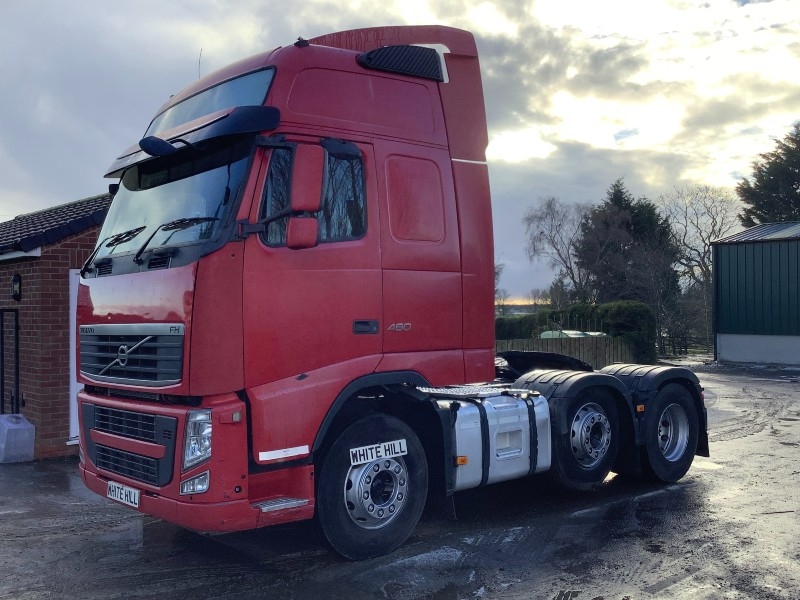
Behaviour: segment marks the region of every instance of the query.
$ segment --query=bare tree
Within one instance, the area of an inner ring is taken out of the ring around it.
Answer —
[[[505,267],[505,263],[495,262],[494,267],[494,294],[496,311],[501,315],[507,314],[508,308],[508,302],[510,295],[507,289],[500,287],[500,281]]]
[[[530,262],[540,259],[546,260],[550,267],[559,269],[560,288],[562,292],[565,282],[571,287],[577,301],[586,302],[591,300],[591,290],[589,284],[589,273],[577,265],[574,251],[576,242],[581,236],[581,222],[592,207],[587,204],[564,204],[557,198],[552,196],[538,200],[536,205],[527,209],[523,218],[528,238],[525,249]]]
[[[740,206],[732,192],[724,188],[702,185],[680,186],[659,198],[658,203],[663,213],[670,222],[680,251],[678,262],[684,290],[693,289],[693,297],[698,298],[701,304],[698,308],[705,315],[703,327],[706,346],[710,345],[711,335],[712,269],[712,253],[711,244],[714,240],[722,238],[740,228],[737,216]]]
[[[533,313],[537,312],[539,307],[550,302],[549,294],[548,290],[536,288],[532,288],[528,293],[528,297],[530,305],[530,312]]]
[[[503,272],[505,268],[505,263],[495,262],[494,267],[494,282],[495,298],[499,297],[498,296],[498,292],[500,289],[500,280]]]
[[[737,217],[740,206],[731,191],[724,188],[701,185],[689,185],[675,188],[672,192],[662,195],[658,201],[663,213],[670,222],[681,252],[679,260],[682,276],[699,285],[709,285],[712,277],[711,242],[727,235],[740,227]]]
[[[509,305],[510,293],[504,288],[497,288],[495,298],[496,311],[501,315],[506,315],[510,309]]]

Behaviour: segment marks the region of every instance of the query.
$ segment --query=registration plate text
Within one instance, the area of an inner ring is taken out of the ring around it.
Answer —
[[[107,497],[121,503],[135,508],[139,508],[140,491],[135,489],[109,480],[107,488]]]
[[[353,466],[384,458],[392,458],[408,454],[408,452],[405,438],[389,442],[384,442],[372,445],[355,448],[350,449],[350,455],[351,465]]]

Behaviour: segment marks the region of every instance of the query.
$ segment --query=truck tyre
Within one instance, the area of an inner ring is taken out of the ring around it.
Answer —
[[[647,406],[647,414],[645,422],[645,452],[647,460],[645,474],[664,482],[675,482],[683,477],[691,465],[697,447],[699,432],[698,416],[691,394],[681,384],[671,383],[660,390],[651,406]]]
[[[581,491],[590,490],[602,483],[610,471],[616,457],[620,441],[620,434],[616,404],[609,392],[599,389],[591,389],[578,397],[569,399],[566,407],[567,433],[560,433],[558,423],[552,422],[552,436],[553,460],[552,473],[557,482],[568,488]]]
[[[413,531],[422,513],[427,496],[428,472],[424,450],[417,436],[403,421],[389,415],[375,414],[357,420],[346,428],[333,443],[322,464],[317,486],[317,517],[326,540],[335,551],[348,559],[361,560],[390,553],[406,541]],[[356,458],[351,462],[351,451],[355,451]]]

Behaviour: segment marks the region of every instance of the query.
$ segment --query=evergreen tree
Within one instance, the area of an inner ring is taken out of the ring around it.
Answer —
[[[745,178],[738,183],[735,190],[745,207],[739,218],[742,225],[748,228],[761,223],[800,221],[800,122],[797,122],[783,140],[776,140],[776,149],[759,155],[760,159],[753,162],[753,173],[750,179]]]
[[[578,265],[589,272],[598,303],[622,300],[635,300],[647,304],[655,314],[659,332],[662,318],[674,304],[680,293],[679,276],[674,267],[680,255],[669,221],[660,216],[655,204],[645,198],[635,199],[620,179],[612,184],[603,203],[591,210],[581,223],[581,236],[575,245]]]

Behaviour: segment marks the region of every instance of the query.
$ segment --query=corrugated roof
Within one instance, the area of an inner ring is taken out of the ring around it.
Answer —
[[[18,216],[11,220],[0,223],[0,254],[18,251],[27,252],[41,246],[55,243],[70,235],[78,234],[93,226],[102,224],[111,201],[110,194],[103,194],[23,215]]]
[[[735,234],[715,241],[714,244],[736,243],[741,242],[786,240],[800,238],[800,222],[782,222],[780,223],[768,223],[760,224]]]

